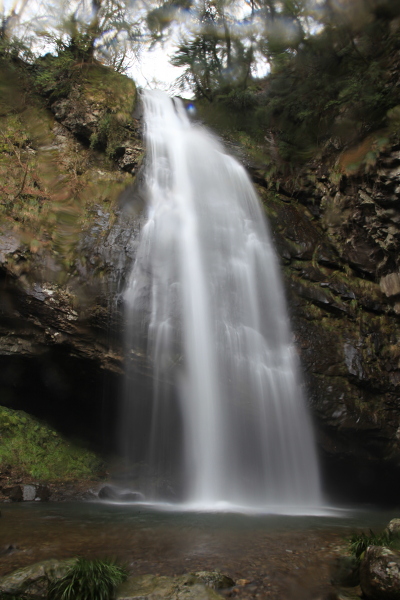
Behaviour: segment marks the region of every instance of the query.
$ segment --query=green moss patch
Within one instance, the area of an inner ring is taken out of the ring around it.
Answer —
[[[43,480],[72,479],[92,478],[101,469],[101,460],[92,452],[64,439],[53,429],[24,412],[0,407],[0,466],[11,466],[32,477]]]
[[[128,141],[132,146],[138,143],[136,131],[131,122],[133,109],[136,101],[136,87],[133,81],[97,63],[81,65],[65,52],[56,57],[48,55],[32,66],[16,66],[0,61],[0,91],[4,93],[0,101],[0,223],[6,231],[12,229],[24,244],[23,270],[28,273],[30,264],[41,260],[41,255],[51,253],[61,270],[61,281],[74,263],[77,243],[84,229],[90,227],[99,205],[110,215],[120,192],[133,181],[131,173],[120,171],[114,159]],[[63,97],[68,97],[79,106],[99,117],[90,140],[84,145],[65,129],[59,126],[48,108]]]

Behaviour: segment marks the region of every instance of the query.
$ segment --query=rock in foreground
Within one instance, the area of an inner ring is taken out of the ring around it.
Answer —
[[[29,598],[47,598],[48,584],[64,576],[67,572],[75,563],[77,559],[60,560],[50,559],[20,569],[10,574],[0,578],[0,595],[4,594],[8,595],[19,596],[23,595]]]
[[[398,518],[393,518],[389,523],[386,529],[389,534],[392,535],[396,535],[396,536],[400,535],[400,519]]]
[[[366,551],[360,567],[360,582],[363,593],[369,600],[400,600],[400,552],[392,550],[388,548],[379,546],[369,546]]]
[[[117,589],[116,600],[152,600],[156,598],[159,600],[220,600],[221,596],[214,590],[233,586],[234,582],[230,578],[225,576],[218,572],[200,572],[174,577],[146,575],[130,578]]]

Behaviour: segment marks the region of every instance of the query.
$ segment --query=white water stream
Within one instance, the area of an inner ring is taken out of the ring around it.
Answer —
[[[162,500],[174,480],[179,488],[178,500],[189,506],[210,509],[237,506],[253,510],[287,512],[317,508],[322,502],[313,432],[299,380],[296,352],[293,346],[276,257],[259,200],[244,169],[205,128],[191,123],[181,102],[156,91],[143,93],[147,153],[146,188],[148,216],[125,295],[127,318],[127,350],[140,361],[145,353],[153,367],[154,386],[150,396],[144,401],[136,384],[137,370],[127,378],[123,434],[126,453],[148,473],[148,487],[142,490],[150,501]]]

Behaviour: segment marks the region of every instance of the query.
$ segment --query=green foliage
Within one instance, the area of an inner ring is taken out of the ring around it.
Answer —
[[[15,153],[15,148],[21,149],[26,147],[29,140],[29,135],[25,129],[23,124],[18,115],[11,114],[2,119],[2,129],[0,132],[0,153],[13,154]]]
[[[14,411],[0,406],[0,465],[11,465],[38,479],[62,479],[85,478],[92,476],[100,469],[101,465],[95,454],[64,439],[54,430],[22,411]]]
[[[66,575],[49,586],[48,596],[48,600],[112,600],[116,586],[125,580],[127,576],[127,572],[125,568],[118,565],[113,560],[88,560],[83,558],[79,558],[75,565],[68,571]]]
[[[73,68],[76,62],[76,59],[70,50],[60,51],[56,56],[49,54],[37,60],[33,72],[34,81],[38,91],[42,94],[48,96],[54,100],[68,95],[74,82],[79,76],[79,71]]]
[[[97,107],[102,113],[99,117],[98,127],[92,134],[90,138],[90,148],[105,152],[107,158],[115,159],[115,153],[121,142],[125,141],[128,134],[126,127],[130,123],[136,100],[136,88],[134,82],[129,78],[114,71],[110,68],[93,61],[83,65],[77,61],[75,55],[68,48],[59,52],[57,56],[47,55],[35,63],[34,72],[34,78],[37,89],[52,102],[58,98],[67,97],[73,89],[78,102],[96,103]]]
[[[222,83],[222,74],[223,66],[220,54],[219,41],[217,36],[207,33],[196,37],[196,38],[188,43],[181,44],[171,61],[174,66],[181,67],[186,67],[186,71],[180,79],[180,83],[183,88],[187,84],[194,89],[197,96],[212,99],[215,91]]]
[[[126,77],[100,65],[96,65],[85,73],[82,85],[83,96],[87,96],[96,99],[97,103],[105,108],[103,115],[100,119],[97,130],[90,138],[90,146],[95,149],[104,151],[107,157],[113,159],[116,151],[122,142],[126,141],[128,134],[127,128],[131,122],[136,100],[136,87],[132,80]]]
[[[360,558],[367,548],[372,545],[377,546],[383,546],[398,549],[400,549],[400,533],[392,533],[386,530],[381,533],[377,534],[370,529],[368,534],[363,532],[360,534],[353,534],[349,541],[349,550],[351,554],[357,558]]]
[[[307,161],[317,153],[342,150],[358,145],[370,135],[385,137],[385,130],[398,133],[400,120],[400,91],[397,70],[392,58],[400,52],[400,33],[392,21],[393,16],[369,14],[369,18],[354,31],[351,27],[351,20],[337,23],[329,22],[318,35],[307,35],[293,52],[287,39],[282,49],[271,54],[272,72],[262,81],[247,81],[247,85],[239,85],[214,91],[212,107],[215,111],[222,107],[230,113],[230,118],[212,124],[226,133],[225,120],[229,123],[229,133],[235,137],[245,132],[255,144],[263,148],[267,163],[273,163],[277,171],[286,171],[297,164]],[[369,170],[376,161],[377,154],[373,148],[362,155],[355,168]],[[302,2],[294,3],[300,11]],[[290,1],[285,9],[290,10]]]
[[[222,94],[217,97],[217,101],[223,103],[226,107],[231,109],[234,111],[239,111],[252,110],[257,106],[259,102],[257,96],[257,90],[254,88],[241,88],[235,87],[226,94]]]
[[[111,132],[112,117],[110,113],[106,112],[102,119],[99,122],[97,132],[92,134],[90,140],[90,147],[94,149],[102,149],[107,148],[107,144],[108,138]]]
[[[34,56],[31,50],[27,44],[22,40],[15,36],[10,37],[4,36],[0,36],[0,57],[10,61],[14,61],[18,59],[22,59],[27,62],[31,62],[34,60]]]

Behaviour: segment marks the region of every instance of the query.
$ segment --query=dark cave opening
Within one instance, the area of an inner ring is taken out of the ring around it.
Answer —
[[[116,452],[116,434],[119,390],[121,376],[116,373],[104,370],[98,362],[89,359],[71,355],[69,349],[60,347],[35,356],[11,355],[0,357],[0,383],[1,405],[16,410],[22,410],[49,424],[66,437],[75,438],[104,455]]]

